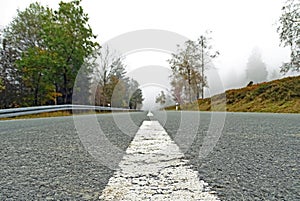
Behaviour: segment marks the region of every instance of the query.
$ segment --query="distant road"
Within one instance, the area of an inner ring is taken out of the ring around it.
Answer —
[[[300,115],[294,114],[267,114],[245,113],[227,113],[225,125],[222,135],[213,150],[206,158],[199,160],[198,156],[201,145],[209,127],[211,113],[187,112],[153,112],[154,117],[146,117],[147,112],[133,113],[129,115],[134,125],[126,123],[127,135],[123,134],[115,122],[113,115],[107,114],[97,115],[97,120],[110,142],[121,150],[125,151],[144,120],[158,120],[170,136],[182,150],[186,159],[188,159],[194,170],[198,172],[200,179],[206,181],[212,189],[221,200],[296,200],[300,198],[298,186],[300,182],[299,168],[300,148]],[[112,177],[114,172],[95,160],[85,149],[76,130],[72,117],[58,117],[52,118],[5,121],[0,121],[0,200],[10,199],[15,200],[59,199],[92,200],[98,199]],[[185,141],[178,141],[180,135],[186,135],[191,133],[196,133]],[[128,122],[128,115],[120,113],[117,118]],[[200,117],[200,122],[193,125],[185,122],[191,122]],[[83,120],[87,120],[91,116],[82,116]],[[184,124],[181,117],[185,118]]]

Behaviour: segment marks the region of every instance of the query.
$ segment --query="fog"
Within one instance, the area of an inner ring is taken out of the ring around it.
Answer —
[[[137,0],[129,1],[119,1],[115,0],[109,1],[83,0],[82,5],[84,10],[89,16],[89,23],[94,31],[98,36],[98,41],[102,44],[122,34],[138,30],[147,29],[168,30],[186,37],[194,41],[207,30],[212,30],[213,47],[220,52],[220,56],[214,61],[214,68],[213,72],[207,71],[208,78],[211,83],[213,75],[217,73],[222,82],[222,87],[212,93],[211,89],[208,89],[204,92],[206,97],[226,89],[242,87],[246,85],[248,81],[246,73],[247,63],[254,47],[260,48],[261,60],[265,65],[268,72],[268,79],[280,77],[278,69],[282,63],[289,60],[289,49],[280,47],[279,35],[276,31],[277,27],[276,23],[281,13],[281,8],[285,1],[283,0],[246,0],[242,1],[238,0],[229,0],[225,1],[211,0],[205,0],[201,1],[195,0],[180,1],[166,0],[141,1]],[[154,51],[145,51],[137,53],[131,54],[124,59],[127,66],[127,72],[140,82],[145,97],[144,106],[146,108],[156,107],[153,102],[158,93],[163,89],[168,90],[170,89],[168,73],[170,69],[166,60],[170,58],[170,54]],[[0,9],[1,16],[0,21],[0,26],[4,26],[8,24],[16,13],[17,8],[23,9],[35,0],[27,0],[21,1],[13,0],[6,2]],[[44,5],[48,5],[53,8],[57,8],[59,0],[44,0],[39,2]],[[162,70],[162,72],[158,71],[158,65]]]

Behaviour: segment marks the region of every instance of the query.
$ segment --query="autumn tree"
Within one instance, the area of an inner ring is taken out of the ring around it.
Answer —
[[[219,51],[213,51],[210,42],[211,38],[207,34],[199,37],[197,41],[188,40],[184,43],[183,47],[178,46],[177,52],[172,54],[172,58],[168,61],[171,67],[173,73],[172,78],[171,84],[173,88],[172,91],[178,93],[173,95],[178,99],[178,98],[182,99],[182,94],[184,94],[187,101],[191,103],[193,101],[200,98],[200,96],[204,99],[204,88],[208,86],[207,83],[207,78],[205,72],[212,64],[212,59],[219,55]]]
[[[175,85],[178,81],[179,82],[183,83],[182,88],[183,86],[182,91],[185,91],[187,94],[187,98],[190,103],[194,100],[195,96],[195,91],[192,91],[192,85],[193,79],[195,74],[199,77],[201,76],[198,70],[196,62],[197,61],[194,54],[195,54],[196,50],[196,43],[193,41],[189,40],[184,43],[184,47],[180,47],[178,44],[178,48],[177,53],[172,53],[172,58],[168,61],[171,66],[171,67],[174,77],[178,79],[177,81],[173,81]]]
[[[290,58],[290,62],[286,63],[284,63],[281,67],[281,71],[282,73],[286,73],[289,71],[295,71],[299,72],[300,70],[300,2],[295,0],[287,0],[285,4],[282,8],[282,13],[280,18],[279,19],[279,25],[277,30],[279,34],[281,43],[284,47],[290,47],[291,51]]]

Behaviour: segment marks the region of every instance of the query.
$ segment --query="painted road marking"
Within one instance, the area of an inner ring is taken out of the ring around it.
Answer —
[[[152,114],[150,110],[147,115],[148,117],[152,117],[153,116],[153,112]]]
[[[121,161],[118,169],[110,179],[106,187],[99,198],[102,200],[120,200],[124,201],[141,200],[153,200],[157,201],[176,200],[186,200],[190,201],[195,200],[208,200],[212,201],[219,200],[217,196],[209,189],[208,184],[201,180],[199,180],[198,173],[188,164],[179,148],[172,140],[158,121],[144,121],[133,140],[127,149],[126,154]]]

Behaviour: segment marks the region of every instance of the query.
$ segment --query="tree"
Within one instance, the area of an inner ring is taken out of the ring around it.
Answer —
[[[2,79],[0,77],[0,92],[5,89],[5,88],[2,82]]]
[[[177,53],[172,53],[172,58],[168,61],[171,67],[173,73],[172,78],[171,84],[173,88],[172,90],[176,98],[183,100],[182,94],[185,94],[185,99],[187,99],[190,103],[195,100],[200,98],[200,94],[203,99],[204,97],[204,87],[208,87],[205,72],[210,66],[213,58],[215,58],[219,55],[219,51],[213,51],[210,42],[211,38],[206,34],[199,37],[197,41],[189,40],[185,42],[183,47],[178,46]]]
[[[114,107],[129,107],[133,109],[139,108],[143,101],[142,92],[139,88],[139,85],[137,81],[133,79],[129,79],[126,75],[125,65],[123,61],[123,57],[117,54],[116,51],[112,50],[107,46],[104,46],[100,52],[97,60],[98,66],[94,69],[93,86],[93,92],[95,95],[95,104],[97,105],[106,106],[110,105]]]
[[[0,58],[0,76],[2,80],[3,88],[4,88],[0,93],[0,107],[3,108],[14,107],[12,106],[22,105],[23,99],[23,97],[26,92],[23,81],[22,80],[21,74],[16,65],[15,64],[16,60],[21,56],[18,55],[20,55],[16,48],[9,42],[7,40],[4,36],[5,33],[2,29],[1,33]]]
[[[220,53],[218,52],[220,51],[213,50],[211,43],[212,38],[209,36],[211,32],[207,30],[206,34],[202,35],[198,38],[198,45],[199,45],[197,49],[200,50],[200,62],[201,76],[201,80],[199,80],[200,84],[201,94],[202,99],[204,99],[204,87],[208,87],[207,83],[207,79],[205,75],[205,70],[212,66],[210,66],[212,63],[212,59],[216,58]]]
[[[171,75],[171,83],[170,83],[172,88],[171,91],[173,96],[173,100],[176,102],[181,103],[185,102],[184,101],[183,91],[184,87],[183,87],[185,82],[184,81],[179,74],[177,74],[173,72],[173,75]]]
[[[109,80],[108,87],[107,95],[110,102],[113,107],[127,107],[126,100],[126,96],[128,85],[129,78],[126,77],[125,65],[123,62],[123,58],[119,57],[116,57],[116,58],[111,65],[109,76]]]
[[[110,91],[109,91],[111,106],[114,107],[128,107],[128,104],[126,103],[127,85],[127,79],[121,79],[117,77],[119,76],[113,75],[110,79],[109,87]]]
[[[142,90],[138,88],[138,89],[135,90],[130,99],[129,104],[129,108],[132,109],[140,109],[141,107],[141,105],[144,99],[143,100]]]
[[[161,106],[165,104],[166,102],[166,96],[164,92],[165,91],[161,91],[156,98],[156,101],[155,102],[160,104]]]
[[[171,67],[173,74],[173,78],[175,78],[178,80],[173,80],[173,84],[176,85],[178,84],[176,83],[180,83],[182,87],[181,91],[183,91],[186,93],[188,101],[189,102],[191,103],[195,98],[195,91],[192,91],[192,88],[193,80],[196,74],[201,80],[199,71],[199,68],[197,68],[197,58],[195,57],[196,49],[196,43],[193,41],[189,40],[184,43],[184,47],[182,49],[178,44],[178,48],[177,53],[172,53],[172,58],[168,61],[171,66]]]
[[[4,31],[3,38],[3,46],[1,49],[0,69],[5,89],[3,93],[5,97],[11,96],[11,99],[6,99],[0,104],[6,107],[16,102],[23,106],[38,105],[49,103],[71,103],[75,79],[80,68],[85,65],[85,78],[80,79],[83,82],[90,81],[91,68],[86,61],[88,57],[94,56],[95,49],[100,47],[97,43],[93,41],[96,37],[88,24],[88,16],[84,13],[79,0],[75,0],[67,3],[60,2],[58,10],[54,11],[48,7],[44,7],[37,3],[30,4],[30,6],[23,11],[17,11],[17,16]],[[85,90],[89,91],[89,89],[80,89],[76,88],[76,90]],[[57,99],[60,95],[63,98]]]
[[[22,77],[22,81],[27,92],[23,94],[23,102],[29,105],[39,105],[49,100],[50,93],[54,90],[49,78],[47,78],[47,68],[51,61],[52,60],[47,59],[47,54],[46,47],[42,39],[42,32],[41,32],[44,20],[51,17],[51,13],[48,12],[46,8],[37,3],[32,3],[23,11],[17,10],[17,15],[5,30],[4,33],[5,45],[10,47],[12,52],[14,52],[16,60],[12,61]]]
[[[261,54],[258,48],[254,48],[248,60],[247,64],[246,73],[246,77],[248,81],[261,82],[265,81],[267,80],[268,72],[265,64],[262,60]]]
[[[92,85],[92,76],[91,69],[95,67],[96,65],[94,62],[94,56],[88,57],[80,69],[78,73],[76,78],[76,82],[74,83],[72,99],[72,103],[74,104],[89,105],[93,102],[91,98],[92,90],[91,83]]]
[[[111,50],[108,46],[105,46],[101,52],[100,51],[99,56],[97,60],[98,64],[98,67],[94,69],[94,84],[97,85],[95,100],[96,104],[99,105],[106,106],[107,104],[111,104],[111,100],[114,90],[115,86],[122,80],[127,83],[127,78],[125,78],[126,71],[125,70],[125,65],[124,65],[122,57],[118,55],[117,54],[116,52]]]
[[[51,59],[54,65],[52,67],[53,79],[56,87],[56,91],[60,91],[62,94],[62,103],[72,103],[72,92],[75,79],[78,71],[84,63],[86,58],[92,55],[100,45],[96,42],[92,41],[97,38],[93,33],[91,28],[88,22],[89,18],[80,5],[81,0],[75,0],[66,3],[60,1],[58,10],[53,12],[53,17],[50,18],[43,26],[43,39],[47,45]]]
[[[144,99],[143,96],[142,91],[143,90],[139,89],[139,84],[136,80],[132,79],[129,79],[127,85],[126,95],[125,99],[127,100],[128,106],[131,109],[140,109],[142,107],[142,103]]]
[[[282,13],[280,18],[279,19],[279,23],[280,23],[277,29],[278,32],[280,37],[281,44],[285,47],[291,47],[290,62],[282,64],[280,72],[281,71],[282,73],[286,73],[291,70],[291,71],[295,71],[299,72],[300,70],[300,2],[295,0],[287,0],[285,4],[282,8]]]

